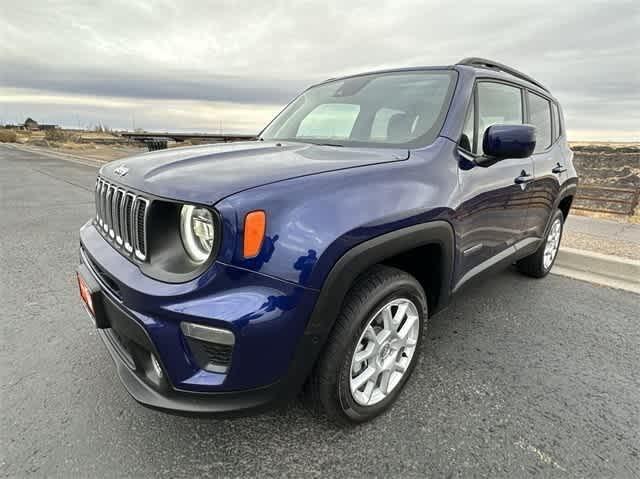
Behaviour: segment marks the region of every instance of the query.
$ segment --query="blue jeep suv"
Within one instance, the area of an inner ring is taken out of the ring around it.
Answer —
[[[81,228],[78,279],[81,297],[109,351],[126,390],[143,405],[185,413],[240,413],[257,411],[282,402],[302,391],[308,403],[340,423],[361,422],[380,414],[394,402],[418,361],[429,318],[445,308],[466,283],[490,270],[511,264],[530,277],[544,277],[553,265],[577,183],[560,106],[547,89],[531,78],[500,63],[471,57],[451,66],[395,69],[331,79],[311,87],[292,101],[253,141],[185,147],[152,152],[109,163],[100,169],[95,188],[96,215]]]

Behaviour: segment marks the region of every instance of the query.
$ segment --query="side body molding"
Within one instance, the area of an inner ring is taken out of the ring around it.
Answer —
[[[305,331],[305,335],[316,335],[322,344],[332,327],[338,315],[345,296],[356,278],[370,267],[396,255],[421,246],[436,244],[441,247],[441,286],[437,306],[433,313],[443,308],[449,303],[455,242],[451,225],[447,221],[437,220],[430,222],[411,226],[378,236],[359,244],[346,252],[334,265],[325,280],[314,309]]]

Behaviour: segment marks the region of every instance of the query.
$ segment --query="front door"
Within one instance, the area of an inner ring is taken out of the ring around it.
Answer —
[[[489,81],[479,81],[476,86],[473,103],[470,107],[459,150],[461,157],[459,172],[460,202],[454,217],[457,249],[454,277],[454,289],[501,259],[509,256],[515,251],[513,245],[525,237],[524,228],[531,192],[529,179],[533,180],[533,163],[531,158],[503,160],[488,167],[482,167],[472,163],[473,156],[483,155],[482,140],[485,129],[494,124],[522,124],[524,120],[522,89],[509,84]]]

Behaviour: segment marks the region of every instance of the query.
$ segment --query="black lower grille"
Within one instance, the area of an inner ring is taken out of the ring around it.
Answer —
[[[217,372],[225,372],[230,367],[233,349],[233,345],[226,345],[204,341],[188,337],[186,339],[190,348],[194,359],[200,368],[207,370]]]
[[[226,365],[230,364],[232,350],[232,346],[227,345],[223,345],[208,343],[200,341],[202,343],[202,347],[206,352],[208,356],[209,361],[214,363]]]
[[[135,370],[136,366],[135,361],[132,354],[132,343],[127,339],[121,336],[118,332],[111,328],[105,330],[105,334],[111,342],[127,365],[130,369]]]

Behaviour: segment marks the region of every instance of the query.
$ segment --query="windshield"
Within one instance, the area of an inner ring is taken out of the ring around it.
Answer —
[[[329,82],[309,89],[303,93],[284,109],[262,133],[261,138],[267,140],[296,141],[339,146],[367,146],[414,147],[427,145],[433,142],[442,127],[452,93],[455,73],[451,71],[426,71],[422,70],[363,75]]]

